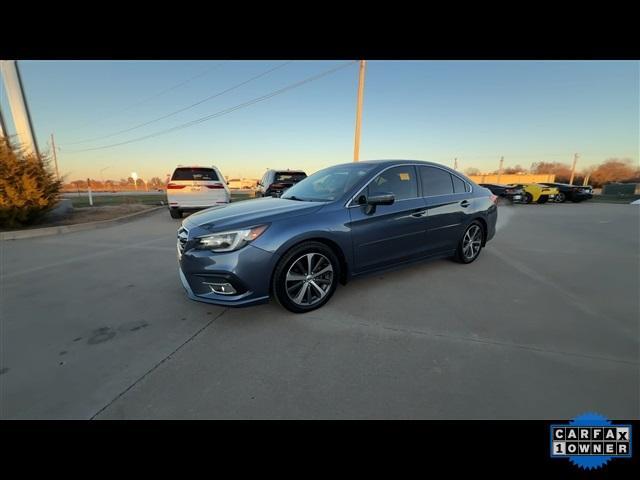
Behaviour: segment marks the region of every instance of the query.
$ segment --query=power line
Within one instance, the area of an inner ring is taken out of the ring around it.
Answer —
[[[179,83],[171,86],[153,95],[114,112],[103,117],[94,122],[90,122],[89,124],[85,124],[80,127],[70,130],[75,131],[83,129],[90,125],[103,122],[105,120],[113,117],[147,102],[185,85],[200,77],[204,76],[223,65],[226,62],[219,62],[212,67],[207,69],[202,72]],[[66,143],[68,144],[83,143],[81,142]]]
[[[73,145],[82,143],[86,143],[119,135],[151,124],[170,117],[199,105],[212,99],[223,95],[240,87],[258,79],[278,69],[283,67],[292,62],[288,61],[267,70],[255,76],[215,94],[206,97],[198,101],[187,106],[151,120],[135,125],[131,127],[108,134],[79,141],[67,143],[66,145]]]
[[[68,153],[77,153],[105,149],[123,145],[140,141],[182,129],[231,113],[235,111],[266,100],[326,76],[356,63],[358,61],[351,61],[325,71],[264,95],[206,116],[163,130],[155,132],[151,134],[121,142],[102,146],[78,150],[69,150]]]

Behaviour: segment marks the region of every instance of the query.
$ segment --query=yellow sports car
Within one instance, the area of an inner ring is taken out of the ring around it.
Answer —
[[[519,184],[514,186],[524,189],[523,202],[526,203],[530,203],[535,202],[541,204],[545,203],[550,200],[552,200],[558,195],[559,191],[556,187],[551,187],[535,183],[531,183],[527,184]]]

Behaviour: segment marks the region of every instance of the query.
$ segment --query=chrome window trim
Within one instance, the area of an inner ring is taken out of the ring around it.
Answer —
[[[389,166],[380,171],[361,188],[343,205],[347,208],[361,207],[360,204],[350,205],[361,192],[368,187],[371,182],[381,174],[391,168],[406,166],[423,167],[430,167],[437,168],[457,177],[459,179],[466,185],[469,187],[469,191],[458,193],[431,195],[424,195],[412,198],[399,200],[398,201],[414,200],[420,198],[429,198],[453,195],[461,195],[471,193],[473,193],[473,188],[471,184],[457,174],[439,166],[428,164],[404,163]],[[422,183],[420,179],[420,190],[422,190]],[[419,176],[421,172],[417,171],[417,175]],[[452,184],[452,188],[454,188],[453,183]]]

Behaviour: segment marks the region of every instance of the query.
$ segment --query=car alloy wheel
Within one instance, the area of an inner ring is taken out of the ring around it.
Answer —
[[[334,251],[324,243],[313,241],[308,241],[294,247],[282,256],[275,269],[273,279],[273,294],[277,301],[285,308],[295,313],[302,313],[317,309],[326,303],[334,293],[340,276],[340,262]]]
[[[560,192],[556,195],[555,200],[555,202],[558,203],[563,203],[566,199],[565,194],[561,192]]]
[[[524,203],[528,204],[532,203],[533,199],[533,197],[530,193],[526,192],[525,191],[524,199]]]
[[[287,272],[285,279],[287,295],[295,304],[304,307],[312,306],[322,300],[327,294],[332,286],[334,274],[331,262],[323,255],[319,253],[307,253],[294,261]]]
[[[465,264],[473,262],[478,257],[481,250],[484,237],[484,229],[479,221],[474,221],[468,226],[459,243],[456,253],[453,258],[458,262]]]
[[[478,254],[481,248],[482,238],[482,232],[480,226],[474,223],[466,232],[463,238],[463,242],[462,246],[463,254],[466,260],[471,260],[475,258]]]

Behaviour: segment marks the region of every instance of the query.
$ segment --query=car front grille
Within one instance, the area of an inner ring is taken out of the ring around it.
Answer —
[[[184,249],[188,239],[188,231],[186,228],[182,227],[178,230],[177,235],[177,245],[178,249],[182,254],[184,251]]]

